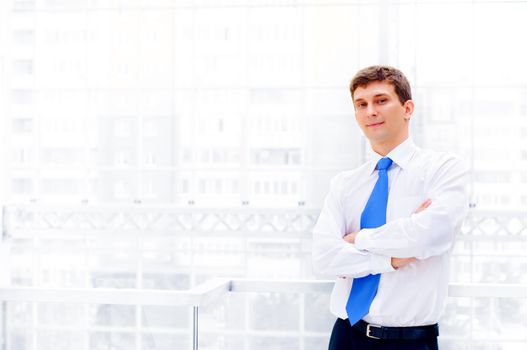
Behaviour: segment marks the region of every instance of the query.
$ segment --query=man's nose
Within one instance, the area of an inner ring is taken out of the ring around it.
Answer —
[[[377,113],[377,112],[373,104],[369,104],[367,107],[366,114],[369,117],[376,117]]]

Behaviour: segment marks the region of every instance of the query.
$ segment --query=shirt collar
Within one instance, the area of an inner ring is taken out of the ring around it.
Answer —
[[[417,148],[410,136],[407,139],[397,146],[390,152],[385,157],[389,158],[403,170],[407,167],[409,162],[414,154]],[[371,175],[374,171],[378,162],[383,156],[373,151],[372,152],[370,168],[370,173]]]

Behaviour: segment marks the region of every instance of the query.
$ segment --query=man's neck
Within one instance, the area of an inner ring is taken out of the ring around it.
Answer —
[[[378,143],[370,142],[373,151],[377,153],[382,156],[386,156],[388,154],[394,149],[408,139],[409,135],[407,134],[402,137],[397,139],[398,140],[393,140],[390,142],[376,142]]]

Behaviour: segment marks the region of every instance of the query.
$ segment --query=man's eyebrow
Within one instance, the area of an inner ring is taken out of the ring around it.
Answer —
[[[376,94],[372,97],[375,98],[380,97],[389,96],[389,94],[385,93],[380,93]],[[353,101],[357,102],[361,101],[365,101],[365,99],[360,97],[358,98],[357,98]]]

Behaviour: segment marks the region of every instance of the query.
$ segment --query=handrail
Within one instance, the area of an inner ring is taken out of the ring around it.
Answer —
[[[285,293],[290,292],[296,293],[309,292],[330,292],[333,286],[334,281],[330,280],[275,280],[253,279],[235,279],[231,281],[231,292],[281,292]],[[448,290],[448,297],[486,297],[509,298],[527,298],[527,284],[491,284],[469,283],[450,283]]]
[[[451,297],[467,297],[512,298],[527,298],[527,284],[494,284],[484,283],[486,284],[478,283],[449,283],[448,296]]]
[[[208,304],[227,293],[230,289],[230,281],[226,279],[216,279],[205,282],[187,291],[171,290],[128,289],[106,288],[42,288],[20,287],[0,287],[0,300],[5,301],[57,302],[66,303],[86,303],[103,304],[124,305],[193,306],[199,307]]]

